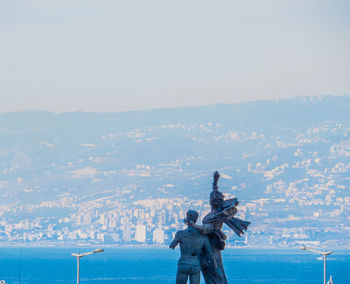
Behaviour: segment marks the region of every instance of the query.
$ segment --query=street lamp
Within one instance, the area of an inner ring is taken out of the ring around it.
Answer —
[[[77,258],[77,284],[81,283],[80,282],[80,258],[81,258],[88,255],[96,253],[99,253],[105,251],[102,249],[96,249],[96,250],[89,252],[81,254],[79,253],[73,253],[71,254]]]
[[[334,252],[332,251],[326,251],[322,252],[317,250],[311,249],[307,247],[305,245],[300,247],[301,250],[305,250],[313,252],[319,254],[323,256],[324,264],[324,284],[326,284],[326,256],[331,254]]]

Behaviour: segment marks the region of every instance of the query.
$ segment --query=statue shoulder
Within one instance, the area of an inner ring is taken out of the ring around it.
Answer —
[[[181,238],[186,232],[186,230],[180,230],[176,232],[175,237],[177,238]]]
[[[194,237],[195,239],[201,243],[204,243],[206,239],[208,239],[207,235],[205,235],[197,230],[192,228],[191,227],[189,231],[188,232],[188,233],[190,237]]]

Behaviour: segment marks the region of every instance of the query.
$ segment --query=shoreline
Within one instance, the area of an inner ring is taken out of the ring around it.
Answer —
[[[32,249],[36,248],[40,249],[51,248],[59,249],[78,248],[85,248],[89,249],[93,247],[94,248],[117,249],[169,249],[168,245],[115,245],[107,244],[109,245],[97,244],[58,244],[60,245],[54,244],[29,244],[31,245],[25,244],[0,244],[0,249],[11,248],[17,248]],[[277,251],[300,251],[299,247],[281,247],[261,246],[257,247],[257,246],[244,246],[239,247],[231,246],[227,246],[224,251],[233,250],[248,250],[265,251],[267,250],[276,252]],[[337,253],[344,251],[344,252],[349,251],[350,253],[350,247],[333,247],[330,249],[337,251]],[[317,248],[322,249],[322,247],[314,247]]]

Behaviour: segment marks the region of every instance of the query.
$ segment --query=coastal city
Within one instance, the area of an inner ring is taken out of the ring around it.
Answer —
[[[0,192],[2,199],[0,206],[0,243],[10,245],[29,243],[40,245],[51,243],[66,245],[91,243],[114,245],[169,245],[176,231],[185,227],[183,220],[188,209],[196,210],[200,213],[199,223],[210,210],[209,199],[213,170],[220,170],[221,176],[219,187],[227,198],[236,197],[240,200],[237,217],[252,223],[244,236],[238,237],[224,225],[224,231],[228,237],[227,246],[276,247],[292,247],[300,244],[327,245],[334,247],[350,247],[349,235],[350,231],[349,219],[350,199],[348,192],[350,164],[350,126],[340,120],[331,122],[322,120],[310,125],[297,125],[287,122],[282,126],[270,126],[266,123],[259,129],[250,129],[246,125],[235,127],[218,115],[218,121],[201,121],[197,124],[180,123],[164,124],[169,118],[157,117],[157,122],[147,121],[147,115],[159,115],[146,112],[145,126],[137,128],[124,126],[125,130],[113,131],[113,127],[108,125],[97,133],[87,135],[83,133],[84,129],[72,136],[73,129],[61,132],[59,122],[54,121],[56,132],[50,132],[40,116],[51,116],[44,113],[28,114],[34,126],[25,125],[15,128],[10,125],[1,125],[1,133],[7,133],[7,140],[2,141],[2,151]],[[36,133],[28,140],[21,140],[22,133]],[[173,150],[185,143],[189,145],[180,152]],[[112,119],[108,116],[99,123],[106,125]],[[77,114],[88,118],[90,114]],[[17,114],[20,121],[24,114]],[[220,145],[214,152],[215,145]]]
[[[162,245],[170,243],[176,231],[184,228],[185,207],[200,211],[200,220],[210,211],[207,202],[201,201],[190,201],[186,198],[141,200],[134,203],[133,208],[119,203],[116,195],[112,196],[79,205],[77,212],[62,218],[44,218],[26,219],[14,224],[10,224],[3,220],[0,224],[2,231],[0,239],[3,242],[22,242],[63,243],[83,243],[128,244],[143,244]],[[330,224],[320,229],[309,224],[339,216],[350,207],[350,197],[338,200],[336,205],[340,208],[328,212],[316,211],[311,215],[303,218],[291,215],[282,218],[269,216],[269,212],[265,208],[289,203],[282,199],[265,199],[255,200],[239,207],[239,213],[237,217],[254,222],[248,232],[241,238],[233,234],[231,230],[224,227],[224,231],[229,237],[228,246],[269,246],[286,247],[301,244],[308,244],[319,245],[321,240],[325,239],[325,234],[344,236],[349,233],[350,227],[343,224]],[[335,246],[344,245],[344,241],[340,239],[328,241],[329,245]],[[40,204],[43,208],[53,206],[53,204]],[[69,204],[68,198],[64,198],[65,206]],[[305,226],[298,225],[302,223],[309,223]],[[315,200],[316,204],[321,201]]]

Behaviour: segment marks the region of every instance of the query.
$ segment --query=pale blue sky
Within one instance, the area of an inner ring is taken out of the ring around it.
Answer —
[[[203,105],[215,103],[229,103],[260,99],[278,99],[291,97],[328,94],[339,95],[350,94],[350,1],[295,0],[287,1],[165,1],[132,1],[91,1],[63,0],[23,1],[9,0],[0,2],[0,112],[24,110],[77,111],[118,111],[167,107]]]

